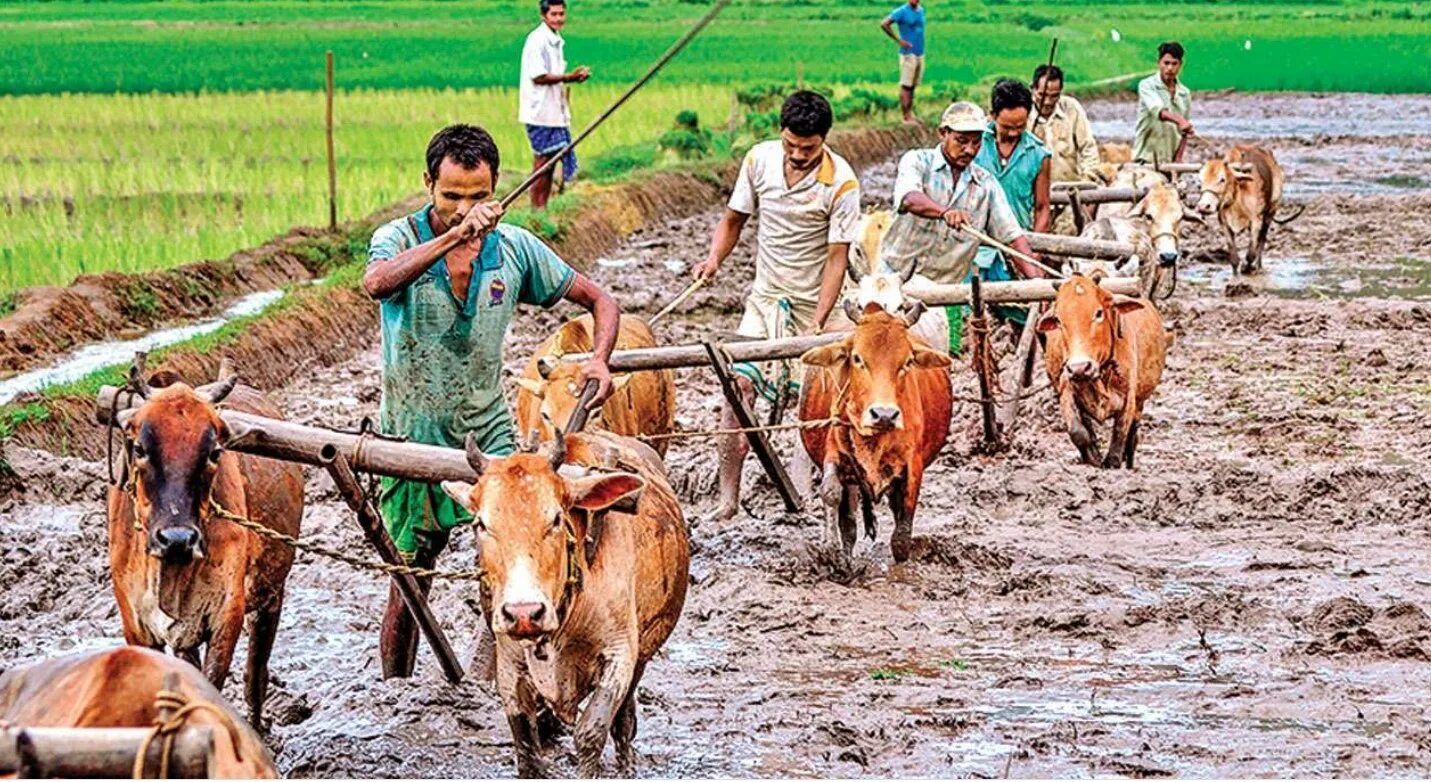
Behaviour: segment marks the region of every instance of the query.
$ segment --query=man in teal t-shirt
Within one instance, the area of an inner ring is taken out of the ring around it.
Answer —
[[[500,385],[504,337],[518,303],[550,308],[564,298],[585,308],[595,317],[595,352],[581,375],[600,384],[590,409],[597,409],[613,389],[607,363],[618,331],[619,307],[609,295],[562,260],[527,230],[500,222],[503,208],[492,200],[499,172],[499,152],[490,135],[482,128],[460,124],[441,129],[428,144],[424,182],[432,201],[416,212],[384,224],[372,237],[363,285],[366,292],[381,303],[383,383],[380,419],[383,433],[426,444],[462,449],[467,433],[474,433],[485,454],[509,455],[515,448],[517,434]],[[403,559],[420,567],[433,567],[453,528],[471,518],[434,483],[384,478],[380,503],[386,527]],[[395,587],[391,588],[380,642],[385,677],[411,675],[416,639],[413,623]]]
[[[887,16],[881,23],[881,28],[887,36],[895,41],[900,50],[900,100],[904,122],[908,124],[917,124],[918,120],[913,113],[913,100],[915,91],[923,79],[925,67],[925,26],[926,14],[920,0],[908,0]]]

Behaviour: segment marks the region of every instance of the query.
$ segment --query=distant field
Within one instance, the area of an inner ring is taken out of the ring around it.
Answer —
[[[322,84],[322,51],[336,51],[341,86],[371,88],[425,88],[512,86],[523,36],[537,21],[534,0],[462,0],[455,2],[394,2],[10,3],[0,4],[0,93],[313,89]],[[930,78],[968,84],[997,75],[1025,75],[1046,53],[1050,36],[1061,38],[1060,62],[1084,80],[1145,68],[1158,41],[1178,37],[1189,49],[1187,81],[1196,88],[1349,90],[1381,92],[1426,91],[1428,86],[1426,55],[1431,49],[1431,5],[1407,2],[1204,2],[1182,3],[1048,2],[935,2],[929,6]],[[669,71],[670,80],[727,83],[790,77],[799,60],[812,80],[883,81],[892,78],[895,52],[875,25],[899,0],[738,0]],[[572,60],[593,65],[599,82],[629,82],[702,12],[708,3],[685,0],[587,0],[572,4],[568,51]]]
[[[494,131],[504,151],[509,182],[531,162],[515,117],[516,61],[522,38],[536,22],[535,0],[462,0],[458,2],[252,2],[88,3],[0,3],[0,296],[32,284],[64,284],[82,272],[153,269],[223,255],[264,241],[298,224],[321,224],[327,217],[320,86],[324,50],[336,51],[339,95],[337,114],[341,217],[355,218],[420,187],[420,151],[431,131],[453,120],[481,122]],[[1059,58],[1074,83],[1150,68],[1151,50],[1162,38],[1179,37],[1189,48],[1186,81],[1195,88],[1427,91],[1431,8],[1416,3],[948,3],[936,0],[929,9],[930,94],[983,93],[982,87],[1002,74],[1025,77],[1046,55],[1050,37],[1060,38]],[[797,67],[816,85],[868,85],[887,93],[896,53],[875,25],[897,0],[739,0],[642,95],[588,143],[585,157],[654,140],[682,109],[696,109],[706,125],[724,125],[735,88],[794,80]],[[684,0],[588,0],[572,3],[568,58],[594,66],[594,80],[573,91],[577,124],[590,118],[703,12],[707,3]]]
[[[66,284],[79,273],[116,270],[129,272],[168,267],[191,260],[222,257],[238,249],[259,244],[297,225],[323,225],[328,217],[322,93],[280,92],[231,94],[112,96],[25,96],[0,99],[0,294],[36,284]],[[515,123],[515,90],[487,89],[454,91],[362,91],[340,94],[336,101],[340,220],[362,216],[421,189],[422,153],[431,132],[458,119],[488,125],[504,154],[504,180],[516,182],[530,169],[531,159],[523,130]],[[656,138],[683,108],[710,109],[709,118],[723,125],[729,110],[730,91],[705,84],[654,88],[636,97],[629,111],[590,140],[586,156]],[[617,87],[597,85],[576,95],[574,110],[588,116],[615,97]]]

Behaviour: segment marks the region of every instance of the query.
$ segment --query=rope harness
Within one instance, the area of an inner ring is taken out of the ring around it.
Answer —
[[[190,702],[182,693],[165,689],[156,694],[155,708],[161,714],[166,710],[174,710],[167,719],[156,715],[150,732],[140,743],[131,772],[132,779],[148,779],[145,773],[147,756],[154,740],[163,738],[162,749],[159,760],[158,779],[169,778],[170,759],[175,738],[192,714],[201,711],[207,711],[219,717],[229,735],[235,758],[242,761],[239,746],[239,736],[223,710],[209,703],[201,702]]]

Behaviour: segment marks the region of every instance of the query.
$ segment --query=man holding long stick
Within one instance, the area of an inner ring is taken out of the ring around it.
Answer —
[[[372,239],[363,284],[366,292],[381,303],[383,363],[381,432],[421,443],[461,449],[469,432],[475,434],[483,451],[497,456],[512,453],[516,442],[514,423],[501,390],[502,346],[518,303],[550,308],[565,299],[591,312],[595,320],[595,356],[583,367],[581,382],[595,381],[598,389],[588,409],[598,408],[612,392],[607,362],[616,340],[620,312],[616,301],[525,229],[500,222],[504,208],[492,199],[499,173],[499,152],[490,135],[481,128],[460,123],[440,130],[428,144],[423,182],[432,199],[425,207],[378,228]],[[448,541],[450,530],[472,519],[436,485],[418,481],[383,478],[380,503],[385,525],[400,555],[411,564],[431,568]],[[380,642],[385,677],[411,675],[416,647],[415,626],[394,586],[390,594]],[[425,592],[431,579],[419,579]]]
[[[899,161],[892,200],[897,214],[882,244],[881,259],[886,271],[903,271],[918,260],[920,273],[937,283],[964,283],[977,271],[975,264],[981,241],[959,229],[968,225],[1029,256],[1034,254],[997,178],[974,162],[981,148],[988,123],[985,112],[971,102],[955,102],[944,111],[939,124],[940,145],[934,148],[911,150]],[[959,352],[962,336],[962,307],[948,307],[951,352]],[[1043,271],[1014,255],[1008,259],[1025,278],[1044,277]]]
[[[743,228],[753,214],[759,213],[755,278],[739,328],[739,335],[755,339],[774,338],[821,332],[839,297],[847,267],[849,246],[856,239],[860,215],[858,182],[851,166],[824,143],[834,121],[829,101],[815,92],[803,91],[790,95],[781,109],[781,138],[756,144],[744,159],[725,213],[713,233],[709,257],[694,269],[698,280],[714,277],[739,240]],[[744,436],[734,435],[720,439],[720,497],[718,518],[730,518],[738,512],[742,466],[750,448]],[[785,393],[788,379],[779,374],[772,385],[755,365],[741,364],[734,367],[742,396],[751,402],[757,387],[768,395]],[[723,410],[723,426],[733,428],[740,425],[728,404]],[[797,486],[809,483],[808,465],[795,466]],[[804,455],[803,449],[796,448],[797,459]]]

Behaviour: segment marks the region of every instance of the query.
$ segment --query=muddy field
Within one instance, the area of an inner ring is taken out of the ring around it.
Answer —
[[[957,405],[951,440],[925,483],[912,562],[891,565],[886,514],[877,541],[856,548],[864,572],[850,582],[833,581],[816,549],[822,532],[814,514],[787,516],[751,459],[745,516],[714,522],[713,445],[699,440],[673,446],[667,462],[693,528],[693,587],[676,633],[641,685],[640,774],[648,776],[1254,776],[1421,776],[1431,773],[1431,617],[1431,556],[1426,548],[1431,501],[1431,189],[1430,135],[1377,138],[1364,129],[1291,139],[1326,109],[1326,98],[1233,96],[1207,100],[1205,117],[1220,118],[1215,143],[1264,138],[1286,163],[1290,181],[1331,184],[1289,193],[1309,206],[1300,221],[1273,231],[1265,274],[1230,292],[1213,232],[1193,228],[1183,246],[1197,261],[1165,313],[1177,331],[1162,389],[1148,407],[1138,470],[1112,473],[1079,466],[1047,395],[1032,402],[1009,455],[973,456],[978,411]],[[332,562],[299,559],[275,655],[271,738],[282,771],[295,776],[509,776],[509,730],[488,684],[446,685],[426,651],[414,681],[381,682],[375,640],[386,584]],[[31,495],[0,510],[0,666],[118,642],[119,625],[108,583],[102,503],[104,464],[12,454]],[[638,235],[593,270],[629,310],[651,312],[687,282],[686,265],[702,257],[715,212]],[[373,348],[346,364],[274,391],[277,402],[296,421],[347,427],[377,409],[377,352]],[[675,343],[734,328],[750,261],[748,240],[716,286],[658,329]],[[311,477],[305,533],[363,552],[356,528],[324,477]],[[462,656],[473,647],[477,620],[467,588],[442,584],[434,602]],[[682,427],[712,426],[717,389],[707,373],[679,373]],[[508,363],[514,370],[565,313],[532,313],[515,327]],[[1338,113],[1385,118],[1383,98],[1336,97]],[[892,162],[863,172],[867,202],[888,198]],[[462,531],[442,564],[456,569],[472,563],[471,535]],[[1100,101],[1090,109],[1105,123],[1132,109]],[[1355,186],[1379,177],[1412,184],[1385,191]],[[955,367],[956,393],[974,393],[967,367]],[[1423,98],[1402,111],[1427,111]]]

